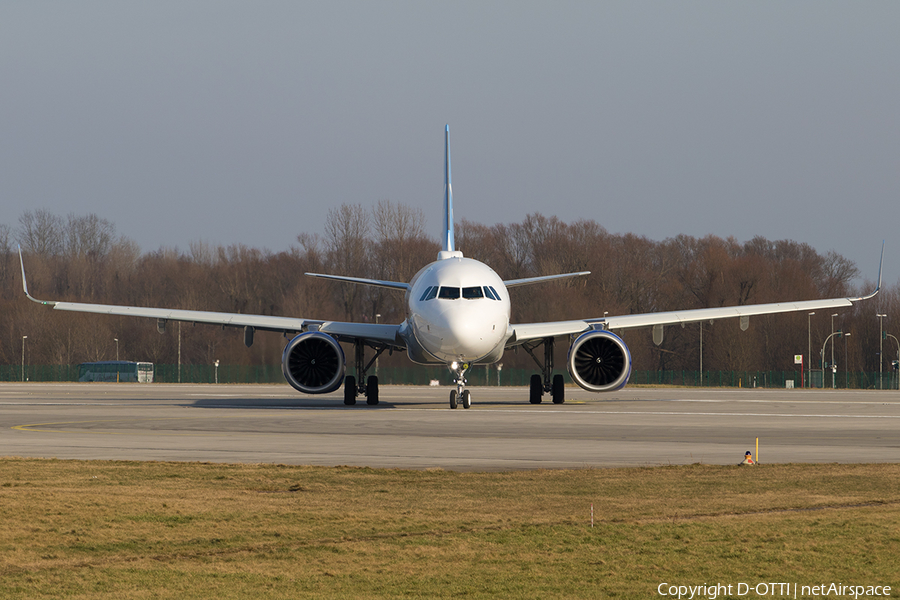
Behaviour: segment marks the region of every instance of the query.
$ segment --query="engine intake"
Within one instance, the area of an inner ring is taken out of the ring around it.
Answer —
[[[614,391],[623,388],[630,377],[632,365],[630,352],[623,340],[611,332],[603,330],[595,330],[583,334],[577,338],[570,348],[567,360],[567,369],[573,380],[583,389],[594,392]]]
[[[282,369],[285,378],[290,385],[301,392],[309,394],[320,394],[332,392],[340,386],[344,379],[345,361],[343,350],[338,342],[331,336],[316,330],[295,336],[285,347],[282,358]]]

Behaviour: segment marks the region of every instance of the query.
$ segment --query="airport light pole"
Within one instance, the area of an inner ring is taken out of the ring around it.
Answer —
[[[699,326],[699,364],[700,374],[699,372],[700,385],[702,388],[703,380],[703,323],[704,322],[700,321]]]
[[[900,373],[900,341],[894,336],[890,334],[886,334],[885,338],[886,337],[891,338],[897,343],[898,347],[898,373]],[[892,374],[892,381],[894,377],[892,372]],[[893,388],[893,382],[892,384],[892,390]]]
[[[883,389],[883,341],[884,337],[883,326],[883,318],[888,316],[885,314],[878,313],[875,315],[879,318],[880,324],[880,334],[879,369],[879,389]]]
[[[848,332],[844,335],[845,343],[845,388],[849,390],[849,367],[847,349],[847,338],[852,334]]]
[[[808,353],[807,376],[807,387],[812,387],[811,376],[811,366],[812,362],[811,349],[811,316],[815,314],[815,312],[808,312]]]
[[[834,317],[838,316],[838,312],[831,315],[831,329],[832,335],[834,332]],[[834,364],[834,344],[832,344],[831,353],[831,361],[832,367]],[[834,368],[832,369],[833,375],[833,390],[835,387],[835,372]],[[824,387],[824,380],[823,385]]]
[[[21,377],[23,383],[25,380],[25,341],[28,336],[23,334],[22,339],[22,370]]]
[[[821,355],[823,363],[823,378],[822,387],[824,390],[824,353],[828,342],[833,336],[838,335],[838,336],[842,335],[842,331],[836,331],[838,332],[831,333],[826,339],[824,344],[822,348]],[[832,362],[833,382],[833,388],[834,386],[834,367]]]
[[[116,360],[118,363],[119,359],[119,340],[118,338],[114,338],[114,342],[116,343]]]

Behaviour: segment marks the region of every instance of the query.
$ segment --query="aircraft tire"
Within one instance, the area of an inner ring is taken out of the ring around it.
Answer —
[[[542,401],[543,389],[541,377],[539,374],[532,374],[530,381],[530,404],[540,404]]]
[[[367,398],[367,405],[376,405],[379,403],[378,376],[369,376],[367,380],[366,394]]]
[[[558,374],[553,377],[552,384],[552,400],[554,404],[563,404],[565,401],[565,387],[563,375]]]
[[[464,409],[469,409],[471,406],[471,395],[469,390],[464,390],[461,395],[462,405]]]
[[[356,378],[353,376],[346,376],[344,382],[344,405],[351,406],[356,404],[357,391],[356,382]]]
[[[457,400],[457,391],[455,390],[451,390],[450,395],[450,408],[452,409],[456,409],[458,405]]]

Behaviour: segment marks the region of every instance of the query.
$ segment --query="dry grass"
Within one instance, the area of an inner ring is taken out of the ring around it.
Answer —
[[[862,580],[899,587],[895,556],[900,543],[900,465],[785,465],[744,468],[700,465],[634,469],[540,471],[485,474],[261,465],[59,461],[8,458],[0,461],[0,598],[301,598],[310,597],[356,598],[513,597],[520,598],[651,597],[661,582],[693,584],[750,580],[812,582]],[[590,527],[590,504],[595,505],[595,528]]]

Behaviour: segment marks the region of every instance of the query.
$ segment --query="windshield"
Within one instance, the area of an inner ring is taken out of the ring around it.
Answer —
[[[485,298],[499,301],[500,297],[497,291],[491,286],[475,286],[462,288],[446,286],[428,286],[421,296],[419,301],[427,301],[436,298],[454,300],[462,298],[472,300]]]
[[[484,296],[481,286],[477,287],[467,287],[462,289],[462,297],[466,299],[474,299],[483,298]]]
[[[460,288],[456,287],[450,287],[442,286],[439,292],[438,297],[442,299],[458,299],[460,296]]]

